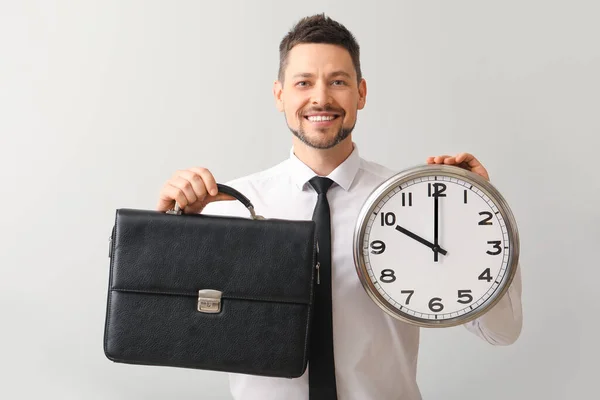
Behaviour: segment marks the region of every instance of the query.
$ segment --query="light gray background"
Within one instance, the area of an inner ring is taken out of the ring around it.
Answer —
[[[424,162],[427,156],[468,151],[480,158],[489,170],[492,182],[505,195],[518,221],[522,242],[524,326],[521,338],[511,347],[491,347],[462,328],[423,331],[418,377],[425,399],[597,399],[599,242],[598,165],[600,86],[600,7],[597,1],[267,1],[2,1],[0,7],[0,165],[1,182],[0,281],[0,399],[229,399],[226,375],[211,372],[114,364],[104,357],[102,346],[108,273],[107,243],[116,207],[154,208],[161,185],[176,169],[206,165],[220,182],[266,168],[288,156],[291,136],[274,105],[271,89],[278,67],[278,41],[302,16],[324,11],[347,26],[359,40],[369,95],[354,134],[363,156],[398,170]]]

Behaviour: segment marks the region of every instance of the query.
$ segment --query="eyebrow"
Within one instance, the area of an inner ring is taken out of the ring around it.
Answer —
[[[351,75],[346,72],[341,70],[337,71],[334,71],[327,76],[330,78],[340,76],[346,77],[347,79],[351,79]],[[314,74],[310,73],[298,73],[293,76],[293,78],[310,78],[314,77]]]

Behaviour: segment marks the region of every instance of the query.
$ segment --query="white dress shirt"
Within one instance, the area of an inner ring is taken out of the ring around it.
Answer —
[[[327,193],[331,210],[332,242],[332,297],[334,349],[338,400],[419,400],[421,396],[416,379],[419,338],[419,328],[392,318],[375,305],[363,288],[356,273],[353,257],[353,231],[361,206],[374,188],[396,172],[361,158],[355,145],[352,154],[328,176],[334,183]],[[292,150],[288,159],[269,169],[225,183],[243,193],[253,204],[257,213],[267,218],[300,219],[310,220],[318,197],[308,182],[316,174],[295,156]],[[464,325],[469,331],[492,344],[505,345],[514,342],[520,334],[522,321],[521,304],[521,277],[519,268],[506,294],[493,309],[478,319]],[[302,377],[293,379],[265,377],[230,373],[230,389],[235,400],[308,400],[308,369]],[[210,203],[202,213],[220,215],[250,216],[248,211],[238,200]]]

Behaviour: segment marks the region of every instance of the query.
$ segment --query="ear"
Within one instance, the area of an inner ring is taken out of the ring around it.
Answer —
[[[357,110],[362,110],[364,107],[366,103],[367,87],[365,79],[363,78],[359,84],[358,88],[359,92],[359,97]]]
[[[273,85],[273,93],[278,111],[283,112],[284,110],[284,106],[282,97],[283,87],[283,83],[278,80],[276,80]]]

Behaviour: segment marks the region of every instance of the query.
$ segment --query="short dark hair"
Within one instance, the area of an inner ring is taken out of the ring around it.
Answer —
[[[283,81],[285,70],[287,66],[289,52],[295,45],[307,43],[319,43],[337,45],[346,49],[350,55],[357,74],[357,78],[359,82],[362,78],[360,63],[360,50],[359,45],[351,32],[338,22],[322,14],[318,14],[311,16],[305,17],[298,22],[286,35],[282,40],[279,47],[280,59],[278,77],[280,81]]]

